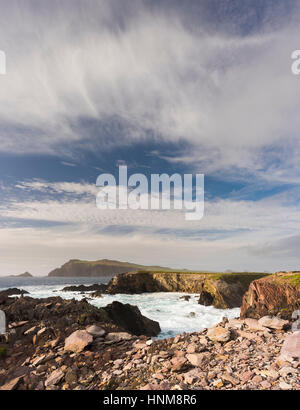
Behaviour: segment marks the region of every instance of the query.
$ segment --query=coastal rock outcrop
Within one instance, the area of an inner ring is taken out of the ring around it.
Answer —
[[[294,311],[300,308],[300,272],[278,272],[273,275],[253,281],[250,285],[248,290],[244,295],[241,308],[241,317],[246,319],[246,317],[259,319],[264,316],[271,315],[277,315],[284,319],[290,319]]]
[[[142,315],[138,307],[127,304],[123,304],[119,302],[115,301],[104,308],[111,320],[118,325],[126,329],[133,334],[138,335],[156,336],[161,332],[160,326],[158,322],[150,319]]]
[[[69,292],[92,292],[90,291],[97,292],[105,292],[107,289],[107,285],[103,284],[95,284],[91,285],[87,285],[89,286],[83,285],[75,285],[67,286],[62,289],[62,291]]]
[[[21,295],[28,294],[30,293],[25,290],[16,288],[11,288],[1,291],[0,292],[0,297],[12,296],[17,295]]]
[[[243,295],[248,288],[251,281],[266,276],[266,274],[252,273],[203,273],[173,272],[151,272],[140,271],[136,272],[130,272],[117,275],[108,283],[107,293],[115,294],[118,293],[126,293],[131,294],[149,292],[175,292],[200,293],[199,304],[212,305],[218,308],[227,308],[240,307]]]
[[[143,316],[137,307],[127,304],[125,305],[119,302],[114,302],[106,307],[98,308],[92,305],[85,299],[78,301],[74,299],[70,300],[65,300],[59,297],[53,297],[42,299],[35,299],[27,296],[22,298],[11,298],[0,305],[0,309],[4,311],[6,315],[7,323],[16,323],[15,329],[19,330],[18,323],[24,324],[22,331],[30,330],[30,337],[32,334],[32,328],[36,322],[42,321],[44,327],[56,329],[56,336],[66,337],[71,333],[83,327],[97,324],[107,332],[118,331],[124,331],[139,335],[157,336],[160,331],[159,323],[154,321]],[[46,331],[44,337],[50,336]],[[17,331],[16,337],[19,335]]]

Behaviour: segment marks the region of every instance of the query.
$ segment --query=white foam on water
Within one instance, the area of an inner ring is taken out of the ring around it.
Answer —
[[[189,302],[179,298],[187,294],[183,293],[146,293],[138,295],[125,295],[121,294],[113,295],[104,295],[103,298],[96,298],[91,301],[92,304],[99,307],[105,306],[115,300],[124,303],[128,303],[138,306],[142,314],[150,319],[158,321],[162,330],[158,338],[171,337],[184,332],[192,332],[199,331],[204,328],[208,328],[220,322],[225,315],[228,319],[234,318],[239,316],[240,312],[240,308],[228,309],[217,309],[211,306],[206,307],[198,304],[199,295],[191,295]],[[192,317],[189,315],[193,312],[195,315]]]
[[[158,321],[161,328],[161,332],[158,338],[164,338],[171,337],[184,332],[192,332],[199,331],[204,328],[209,328],[221,321],[225,315],[228,319],[239,317],[240,312],[240,308],[228,309],[217,309],[211,306],[203,306],[198,304],[199,295],[193,294],[189,294],[191,297],[188,302],[179,298],[187,293],[143,293],[145,294],[126,295],[128,294],[105,295],[99,298],[93,298],[88,301],[96,307],[104,307],[114,301],[118,301],[122,303],[127,303],[138,306],[142,314],[150,319]],[[53,296],[59,296],[65,299],[73,299],[80,300],[86,297],[89,297],[89,293],[71,292],[62,292],[62,286],[53,285],[49,286],[23,286],[23,289],[28,291],[30,296],[36,298],[43,298]],[[194,314],[192,318],[191,313]]]

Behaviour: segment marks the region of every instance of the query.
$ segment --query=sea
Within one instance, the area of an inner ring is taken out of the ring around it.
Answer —
[[[132,295],[123,294],[109,295],[104,295],[100,298],[92,298],[89,302],[95,306],[99,307],[103,307],[115,301],[132,304],[138,306],[143,315],[159,322],[161,328],[161,332],[158,337],[161,339],[171,337],[184,332],[190,333],[199,331],[205,328],[209,328],[221,321],[224,316],[230,319],[239,317],[240,312],[240,308],[226,309],[217,309],[211,306],[203,306],[198,304],[199,294],[189,294],[191,297],[188,302],[180,298],[187,293],[163,293],[147,293]],[[28,296],[35,298],[44,298],[54,296],[59,296],[65,299],[70,299],[74,298],[79,300],[86,297],[88,293],[82,294],[79,292],[65,292],[61,290],[66,286],[71,285],[86,285],[108,283],[111,277],[98,278],[78,278],[42,277],[27,278],[17,277],[0,277],[0,291],[9,288],[15,287],[26,290],[29,294]]]

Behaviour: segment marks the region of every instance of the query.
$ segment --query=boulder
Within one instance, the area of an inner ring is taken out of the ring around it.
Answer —
[[[34,326],[24,332],[24,335],[32,335],[36,333],[37,331],[37,326]]]
[[[184,371],[182,370],[186,369],[188,363],[186,358],[184,357],[173,357],[171,360],[172,365],[171,368],[172,371],[175,372]]]
[[[229,330],[222,327],[216,327],[209,329],[207,332],[207,336],[211,341],[218,342],[226,342],[230,340],[231,334]]]
[[[289,321],[278,318],[278,317],[265,316],[258,320],[258,324],[263,327],[265,327],[276,330],[281,330],[286,329],[289,325]]]
[[[142,315],[138,307],[128,304],[124,304],[115,301],[104,308],[110,319],[125,330],[129,332],[138,336],[142,335],[151,336],[157,336],[161,331],[159,323],[146,317]]]
[[[184,295],[179,298],[180,300],[189,301],[191,297],[190,295]]]
[[[76,369],[71,368],[70,367],[66,373],[65,378],[66,383],[69,383],[67,384],[72,385],[76,383],[78,378]]]
[[[228,328],[238,329],[242,329],[244,324],[244,321],[237,319],[233,319],[229,320],[226,324],[225,322],[225,327]]]
[[[111,332],[107,334],[105,338],[105,341],[112,341],[117,342],[123,340],[131,340],[133,336],[130,334],[126,332]]]
[[[247,318],[244,321],[244,322],[247,326],[250,331],[260,331],[258,330],[264,331],[265,329],[265,328],[262,324],[261,325],[257,319]]]
[[[106,331],[100,327],[96,325],[91,325],[86,328],[86,331],[90,334],[95,337],[101,337],[105,335]]]
[[[18,377],[11,380],[5,384],[0,387],[0,390],[15,390],[18,386],[20,382],[22,379],[22,377]]]
[[[198,367],[202,366],[202,365],[208,361],[208,359],[209,353],[193,353],[191,354],[187,354],[186,357],[187,359],[193,366]]]
[[[140,387],[140,390],[170,390],[170,384],[167,382],[161,382],[160,384],[156,383],[150,383],[142,387]]]
[[[55,369],[47,379],[45,382],[45,385],[46,387],[55,385],[60,382],[63,378],[64,377],[64,373],[59,369]]]
[[[45,354],[40,356],[39,356],[35,358],[32,362],[33,367],[34,366],[37,366],[45,362],[46,360],[46,356]]]
[[[71,351],[77,353],[81,352],[87,346],[93,342],[93,337],[91,334],[84,330],[78,330],[74,332],[69,336],[69,337],[65,339],[65,345],[64,349],[67,351]]]
[[[282,359],[289,359],[296,358],[300,359],[300,332],[296,332],[296,333],[291,334],[286,337],[282,347],[280,355]]]

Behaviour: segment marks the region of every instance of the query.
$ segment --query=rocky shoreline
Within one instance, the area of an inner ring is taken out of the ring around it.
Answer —
[[[181,390],[190,389],[203,390],[250,389],[255,390],[300,389],[300,333],[291,333],[290,328],[291,323],[282,319],[266,317],[259,320],[251,319],[234,319],[230,321],[226,319],[213,328],[162,340],[153,340],[146,336],[136,336],[111,322],[98,322],[91,324],[95,312],[85,319],[87,324],[73,323],[62,329],[53,322],[39,321],[22,321],[10,323],[5,345],[7,349],[5,355],[1,350],[0,390],[20,389],[25,390],[74,390],[111,390],[118,389]],[[65,303],[52,300],[54,310],[57,303]],[[67,305],[74,307],[75,300]]]
[[[20,297],[11,297],[17,289],[0,292],[0,309],[5,312],[8,326],[7,334],[0,336],[0,390],[116,390],[268,390],[300,390],[300,328],[296,315],[291,314],[291,310],[298,306],[298,273],[283,273],[268,277],[252,282],[247,293],[243,296],[242,317],[230,320],[225,318],[216,326],[162,340],[153,340],[152,337],[160,333],[159,323],[144,317],[136,306],[115,302],[103,308],[92,306],[86,298],[80,301],[63,299],[59,297],[36,299],[27,296],[19,289]],[[273,284],[277,290],[277,298],[270,300],[270,288]],[[81,287],[80,291],[107,291],[93,286],[88,289]],[[261,289],[260,293],[252,294],[253,289]],[[269,307],[273,304],[277,306],[273,312]],[[284,307],[289,302],[289,309]]]

